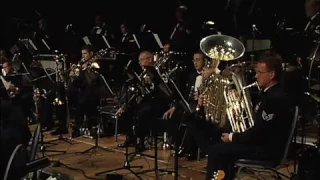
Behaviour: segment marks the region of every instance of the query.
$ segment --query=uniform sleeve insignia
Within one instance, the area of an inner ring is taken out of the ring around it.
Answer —
[[[268,114],[264,111],[262,111],[262,116],[263,120],[268,121],[272,120],[274,116],[274,114]]]

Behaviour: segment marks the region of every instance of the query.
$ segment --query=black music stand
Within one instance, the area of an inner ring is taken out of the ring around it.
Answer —
[[[157,34],[153,34],[152,32],[142,32],[144,33],[134,34],[133,35],[133,36],[138,48],[141,50],[147,50],[152,51],[152,52],[161,50],[163,48],[162,45],[162,44]]]
[[[165,98],[166,100],[175,101],[183,108],[186,112],[191,113],[191,109],[190,109],[189,105],[178,88],[174,81],[170,78],[168,74],[161,74],[157,68],[153,67],[146,67],[146,72],[150,78],[154,85],[154,93],[162,98]],[[154,155],[155,161],[155,168],[153,169],[148,170],[139,172],[138,174],[143,174],[148,172],[155,171],[156,179],[159,179],[159,172],[164,172],[173,175],[175,180],[178,180],[178,145],[176,139],[174,142],[175,155],[174,164],[174,171],[171,171],[163,169],[159,169],[158,166],[158,149],[156,146],[155,149]],[[157,143],[158,139],[157,138],[156,128],[153,127],[154,142]],[[168,83],[170,83],[172,89],[169,88]],[[178,135],[174,135],[175,138]],[[143,155],[145,154],[140,154]]]
[[[82,152],[82,154],[89,153],[87,152],[93,151],[91,152],[96,153],[96,151],[98,148],[106,150],[104,149],[106,148],[101,148],[99,145],[100,134],[99,129],[103,128],[102,127],[102,116],[101,118],[97,118],[97,124],[95,128],[94,134],[95,144],[94,146]],[[108,93],[113,97],[115,97],[115,93],[114,93],[109,85],[106,80],[104,76],[99,72],[95,70],[93,71],[98,74],[99,74],[100,78],[100,79],[106,87],[108,89]],[[101,108],[99,106],[97,110],[101,112]]]
[[[126,146],[125,149],[125,159],[123,167],[117,168],[110,170],[105,171],[96,173],[95,175],[97,176],[102,174],[111,172],[125,169],[129,171],[133,174],[139,179],[142,180],[142,179],[137,173],[132,170],[132,168],[138,168],[140,169],[144,167],[142,166],[132,166],[130,165],[130,161],[129,156],[130,154],[128,150],[128,146]],[[128,81],[125,83],[123,88],[127,89],[128,90],[130,85],[132,85],[129,83],[133,83],[137,82],[137,79],[131,79],[131,81]],[[128,104],[134,99],[135,95],[129,99],[128,94],[127,92],[125,95],[125,100],[127,105]],[[128,133],[126,133],[126,137],[125,139],[127,142],[128,138]]]
[[[53,89],[55,84],[55,83],[50,76],[56,73],[50,74],[48,74],[48,73],[45,69],[36,67],[33,67],[28,69],[30,73],[31,77],[33,77],[33,79],[29,82],[34,86],[34,90],[39,89],[41,91],[46,88],[49,89]],[[46,146],[45,148],[44,144],[53,144],[50,142],[44,142],[44,139],[42,126],[42,122],[39,118],[39,109],[36,109],[36,112],[38,112],[36,116],[37,118],[38,127],[40,130],[40,150],[42,153],[49,152],[59,152],[65,154],[66,152],[67,151],[51,150],[46,150]],[[42,96],[46,102],[47,95],[52,91],[50,91],[46,92],[46,90],[44,93],[40,93],[39,96]],[[62,139],[60,136],[58,140]],[[34,103],[38,103],[40,102],[36,102]]]
[[[103,35],[97,34],[93,34],[95,35],[86,36],[82,38],[82,39],[86,45],[92,45],[96,50],[103,49],[111,49],[110,40],[111,39]]]

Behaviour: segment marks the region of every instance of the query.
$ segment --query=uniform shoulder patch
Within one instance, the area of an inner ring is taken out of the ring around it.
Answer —
[[[262,114],[262,116],[263,120],[268,121],[272,120],[274,116],[274,114],[267,114],[263,109]]]

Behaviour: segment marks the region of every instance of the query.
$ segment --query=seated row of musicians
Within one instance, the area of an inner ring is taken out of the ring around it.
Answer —
[[[209,126],[205,120],[199,120],[196,115],[196,113],[190,115],[186,120],[190,132],[191,132],[190,136],[194,139],[200,149],[208,155],[207,170],[206,179],[212,179],[214,173],[218,170],[223,170],[226,175],[225,179],[233,179],[234,171],[234,163],[237,159],[246,158],[279,162],[283,154],[291,125],[293,117],[292,113],[293,103],[287,95],[282,89],[279,83],[283,72],[281,61],[277,56],[266,56],[268,57],[261,58],[257,65],[256,73],[256,77],[259,87],[262,88],[260,101],[255,108],[254,115],[255,122],[254,126],[247,129],[243,132],[233,132],[220,128],[214,127],[214,125]],[[203,105],[203,96],[200,94],[198,102],[199,106]]]

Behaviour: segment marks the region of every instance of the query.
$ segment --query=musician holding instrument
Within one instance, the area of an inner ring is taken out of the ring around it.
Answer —
[[[190,73],[188,79],[185,90],[184,96],[185,98],[188,102],[192,111],[196,111],[196,109],[198,94],[197,90],[202,82],[202,74],[207,60],[205,55],[201,50],[197,51],[193,54],[193,60],[192,60],[194,67],[194,72]],[[171,108],[164,113],[163,118],[164,119],[168,119],[172,120],[168,124],[168,129],[169,135],[173,135],[177,128],[180,123],[181,117],[183,113],[177,104],[173,104]],[[188,142],[181,142],[185,145],[184,146],[183,150],[180,155],[186,154],[186,160],[194,160],[196,159],[196,155],[197,147],[194,143],[193,137],[189,138],[185,138],[187,137],[183,138]],[[187,133],[188,137],[190,133]],[[180,141],[180,139],[177,140]]]
[[[137,94],[131,91],[128,87],[123,89],[122,97],[123,97],[120,101],[121,106],[116,113],[119,118],[120,127],[124,128],[128,136],[128,140],[123,143],[118,145],[118,147],[122,147],[131,146],[135,144],[135,138],[137,138],[136,150],[139,152],[146,150],[144,143],[145,137],[150,133],[150,129],[155,126],[155,120],[161,116],[166,108],[168,107],[168,103],[161,98],[152,93],[143,95],[140,94],[141,92]],[[149,67],[153,67],[154,65],[153,53],[148,51],[144,51],[139,54],[139,63],[142,68],[145,69]],[[145,70],[140,76],[145,86],[146,87],[152,83],[149,77],[144,75]]]
[[[90,118],[95,116],[97,112],[97,108],[100,103],[100,95],[101,97],[100,88],[102,83],[99,75],[91,65],[92,65],[94,58],[95,53],[93,47],[90,45],[83,46],[81,51],[82,55],[82,59],[78,65],[73,65],[70,74],[71,81],[69,85],[69,90],[68,95],[70,100],[77,100],[76,105],[75,130],[77,131],[81,124],[82,124],[82,120],[85,114],[87,117],[87,127],[89,131],[96,121]]]
[[[4,87],[6,82],[2,80],[0,83],[1,84],[0,93],[1,119],[0,117],[1,153],[1,157],[0,174],[3,175],[8,162],[11,155],[14,149],[18,144],[22,144],[28,147],[28,143],[31,137],[31,133],[28,126],[27,120],[22,108],[23,104],[20,99],[8,97],[8,91],[17,89],[13,84],[9,89],[9,90]],[[3,72],[5,72],[5,76],[12,75],[14,71],[10,62],[3,62]]]
[[[257,83],[262,89],[260,103],[256,106],[254,114],[255,122],[253,126],[243,131],[227,133],[222,133],[221,138],[222,142],[217,143],[211,146],[205,147],[208,153],[207,175],[206,179],[211,179],[213,176],[213,172],[220,170],[224,170],[226,175],[226,179],[233,179],[234,165],[235,160],[242,158],[258,159],[259,160],[279,161],[282,157],[291,126],[293,116],[291,111],[293,108],[293,103],[284,92],[280,86],[279,81],[281,78],[283,72],[281,59],[277,58],[277,56],[266,56],[268,57],[261,58],[257,65],[256,74]],[[199,101],[200,105],[203,102]]]

